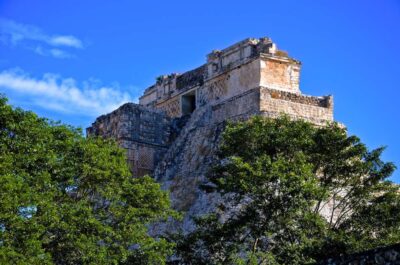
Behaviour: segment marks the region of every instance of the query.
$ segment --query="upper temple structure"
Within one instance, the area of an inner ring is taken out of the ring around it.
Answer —
[[[163,110],[169,117],[179,117],[190,113],[207,104],[213,104],[230,99],[243,97],[247,94],[253,92],[258,94],[258,99],[243,104],[258,108],[259,113],[268,113],[268,115],[274,115],[282,112],[318,123],[333,119],[332,97],[312,97],[301,95],[299,84],[301,62],[289,57],[287,53],[277,49],[276,45],[268,38],[254,39],[249,38],[222,50],[216,50],[207,55],[207,63],[193,70],[180,74],[175,74],[160,76],[154,85],[146,89],[139,102],[140,105]],[[243,114],[245,106],[240,106],[237,114]]]
[[[184,168],[195,160],[207,159],[213,154],[213,143],[203,144],[208,145],[209,153],[201,154],[204,148],[195,144],[199,141],[208,142],[213,135],[204,135],[199,132],[206,127],[212,131],[226,120],[245,119],[253,115],[272,117],[285,114],[295,119],[304,119],[317,125],[321,125],[333,120],[333,96],[316,97],[303,95],[299,87],[301,63],[282,51],[268,38],[255,39],[248,38],[222,50],[216,50],[207,55],[206,63],[197,68],[181,74],[175,73],[158,77],[155,84],[146,89],[139,100],[139,104],[128,103],[111,113],[99,117],[87,131],[88,135],[99,135],[116,138],[120,145],[127,149],[127,156],[134,176],[140,176],[147,174],[179,174],[186,170],[188,174],[195,174],[196,168]],[[185,165],[168,165],[168,163],[185,163]],[[193,156],[188,157],[177,160],[180,155]],[[193,138],[196,133],[200,134]]]

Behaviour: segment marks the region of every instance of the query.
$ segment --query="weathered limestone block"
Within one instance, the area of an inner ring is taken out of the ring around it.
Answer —
[[[116,139],[120,146],[127,150],[127,159],[134,176],[142,176],[146,174],[151,174],[156,165],[170,145],[172,128],[172,120],[164,113],[158,110],[152,110],[136,104],[130,103],[126,103],[116,110],[109,114],[98,117],[91,127],[87,128],[87,136],[97,136],[108,137]]]
[[[285,114],[295,119],[304,119],[319,125],[323,125],[327,122],[333,121],[333,100],[332,96],[318,97],[307,96],[289,92],[270,89],[262,87],[260,90],[260,112],[265,116],[270,117],[274,117]]]
[[[267,56],[262,56],[260,61],[261,67],[261,75],[260,86],[266,86],[270,88],[275,89],[294,92],[295,93],[300,93],[299,86],[300,67],[300,63],[296,61],[280,57],[276,58],[272,58]]]

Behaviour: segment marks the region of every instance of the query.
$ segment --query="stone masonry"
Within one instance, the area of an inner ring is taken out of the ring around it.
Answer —
[[[269,117],[275,117],[283,113],[295,118],[305,119],[319,125],[333,120],[333,96],[315,97],[301,94],[299,87],[299,82],[301,62],[289,57],[287,53],[277,49],[275,44],[268,38],[253,39],[249,38],[222,50],[216,50],[207,55],[207,63],[193,70],[180,74],[171,74],[158,77],[156,83],[145,90],[138,104],[126,104],[109,114],[101,116],[87,130],[87,135],[100,135],[106,137],[114,137],[123,148],[127,149],[127,156],[133,175],[140,176],[153,173],[172,144],[179,135],[179,131],[176,127],[177,119],[188,116],[199,109],[210,107],[211,115],[209,122],[213,124],[218,124],[230,119],[244,118],[253,115],[261,115]]]
[[[131,103],[128,103],[123,105],[116,110],[109,114],[98,117],[91,127],[87,129],[87,135],[100,135],[104,137],[111,137],[116,139],[119,145],[127,150],[127,159],[134,176],[142,176],[146,174],[151,174],[155,166],[167,150],[170,143],[172,128],[171,119],[161,111],[149,109],[139,105]]]
[[[295,119],[304,119],[318,125],[333,121],[333,96],[318,97],[303,95],[299,88],[301,62],[289,57],[287,53],[277,49],[275,44],[268,38],[259,39],[246,39],[220,51],[214,51],[209,54],[205,64],[193,70],[180,74],[172,74],[158,77],[156,83],[145,90],[138,104],[128,103],[109,114],[101,116],[87,130],[87,134],[115,138],[121,146],[127,149],[127,157],[134,176],[139,177],[149,173],[161,184],[163,189],[169,190],[173,208],[185,213],[183,221],[178,223],[156,224],[152,226],[151,233],[156,234],[168,230],[180,228],[187,232],[194,228],[192,217],[219,210],[216,206],[224,200],[217,193],[198,188],[208,186],[206,175],[210,167],[215,161],[215,156],[220,140],[220,135],[227,120],[244,120],[255,115],[274,117],[285,114]]]

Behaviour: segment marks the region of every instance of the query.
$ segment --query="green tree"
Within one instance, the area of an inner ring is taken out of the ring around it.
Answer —
[[[277,119],[270,119],[255,117],[246,122],[230,123],[226,126],[218,155],[218,163],[210,172],[209,179],[217,191],[225,196],[225,202],[219,206],[219,213],[197,219],[196,231],[178,238],[178,254],[187,264],[312,264],[321,259],[397,242],[400,238],[400,201],[398,193],[398,187],[387,180],[395,168],[392,163],[385,163],[379,158],[384,148],[368,151],[365,145],[355,136],[348,136],[346,130],[336,123],[328,124],[323,127],[317,127],[305,121],[294,121],[285,116]]]
[[[9,106],[5,97],[0,98],[0,264],[164,264],[167,255],[171,254],[173,245],[162,238],[153,238],[147,234],[147,224],[177,215],[170,208],[169,196],[150,177],[132,178],[127,165],[124,150],[120,149],[114,141],[91,137],[86,139],[79,129],[53,122],[39,117],[36,114]]]

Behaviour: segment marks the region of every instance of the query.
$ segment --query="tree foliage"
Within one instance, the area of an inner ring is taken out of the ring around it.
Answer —
[[[34,113],[12,108],[4,97],[0,98],[0,264],[164,264],[167,255],[171,254],[172,245],[163,238],[151,238],[147,232],[147,224],[177,215],[170,208],[169,196],[150,177],[132,178],[127,165],[124,151],[118,147],[115,142],[92,137],[86,139],[78,129],[40,118]]]
[[[248,121],[228,124],[223,134],[223,139],[218,156],[219,163],[212,169],[208,177],[215,186],[216,190],[225,196],[225,202],[219,206],[219,213],[197,219],[197,230],[178,239],[178,254],[186,264],[312,264],[320,260],[340,254],[346,254],[400,241],[400,200],[398,187],[387,180],[396,167],[392,163],[384,163],[380,157],[384,148],[369,151],[357,136],[347,136],[346,129],[335,123],[321,127],[317,127],[305,121],[294,121],[285,116],[277,119],[253,118]]]

